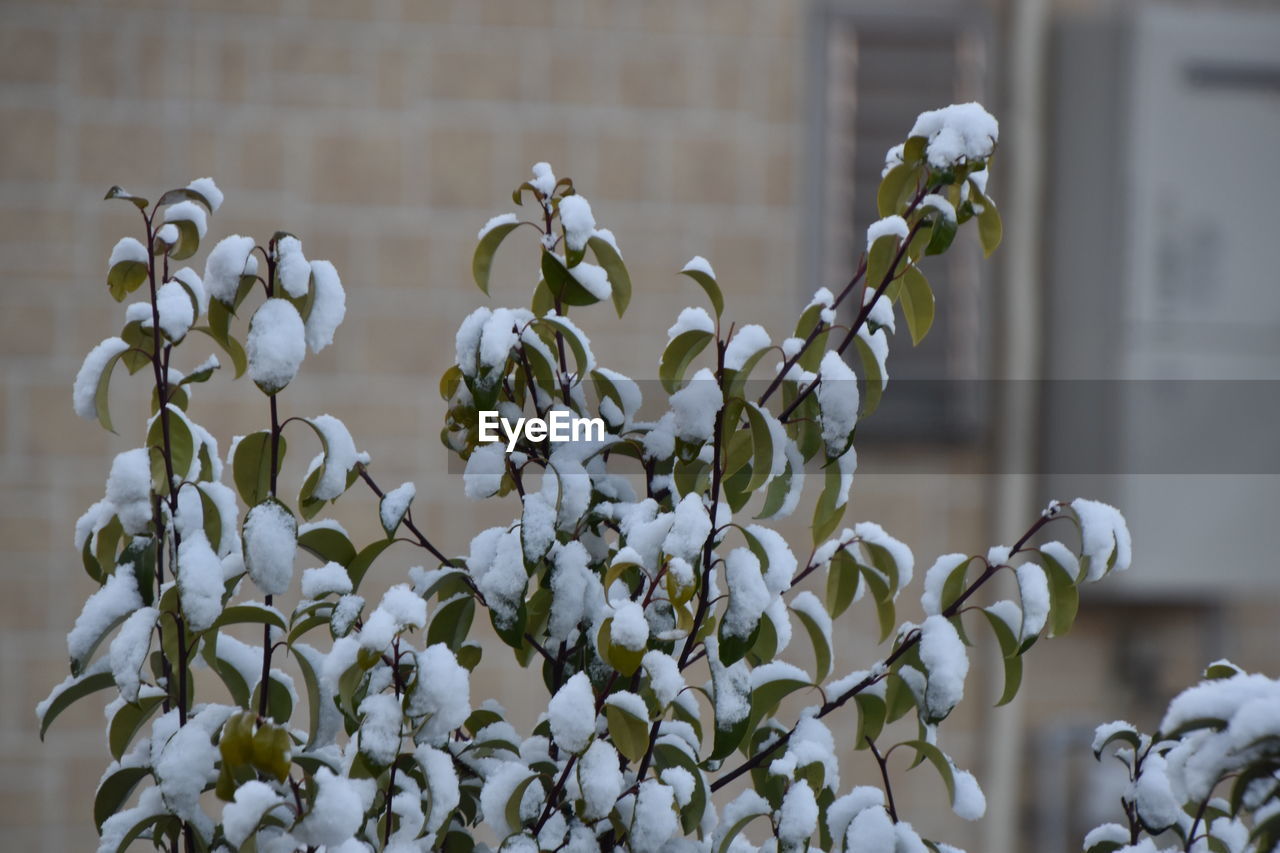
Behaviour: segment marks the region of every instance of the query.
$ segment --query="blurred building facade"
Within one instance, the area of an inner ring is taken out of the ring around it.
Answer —
[[[1245,67],[1249,100],[1230,121],[1277,115],[1275,16],[1264,1],[1159,5],[1062,0],[870,3],[836,0],[370,0],[51,2],[0,3],[0,260],[3,449],[0,453],[0,583],[0,841],[6,849],[82,849],[91,845],[90,801],[107,758],[93,699],[66,713],[40,744],[32,706],[65,674],[65,635],[90,589],[70,542],[75,518],[100,496],[111,454],[139,444],[141,385],[115,382],[116,438],[71,414],[70,384],[85,352],[120,326],[103,286],[110,247],[139,224],[129,207],[99,200],[112,183],[148,196],[211,174],[228,196],[209,234],[296,232],[310,257],[332,259],[347,286],[348,314],[332,348],[308,360],[282,400],[290,414],[334,413],[348,424],[384,486],[416,481],[415,517],[446,553],[463,552],[472,533],[510,517],[512,508],[465,503],[437,438],[444,412],[436,391],[458,321],[482,300],[469,275],[475,233],[539,159],[572,177],[618,238],[636,288],[625,322],[598,311],[583,321],[602,361],[637,378],[653,378],[663,330],[695,296],[676,272],[695,253],[713,262],[735,317],[783,333],[817,286],[839,286],[854,266],[881,157],[921,110],[976,97],[1002,119],[1002,149],[991,191],[1005,213],[1007,245],[987,263],[969,240],[933,276],[939,287],[939,326],[919,353],[899,339],[889,362],[905,401],[894,410],[894,384],[863,445],[850,518],[875,520],[914,548],[919,573],[941,552],[974,551],[1018,536],[1049,496],[1101,495],[1141,518],[1132,584],[1088,596],[1073,634],[1035,649],[1018,706],[989,712],[1000,674],[982,645],[966,705],[945,734],[948,749],[986,784],[992,817],[977,828],[946,817],[939,782],[922,771],[903,776],[898,796],[926,807],[923,829],[974,851],[1071,850],[1101,813],[1081,793],[1090,774],[1089,727],[1122,715],[1151,727],[1165,701],[1216,656],[1274,673],[1278,570],[1259,556],[1279,468],[1182,471],[1174,491],[1193,491],[1212,474],[1222,514],[1217,564],[1169,538],[1186,506],[1163,510],[1169,480],[1117,484],[1131,446],[1097,439],[1122,459],[1098,472],[1055,455],[1074,435],[1041,441],[1044,414],[1068,403],[1029,380],[1156,378],[1113,371],[1116,360],[1087,361],[1100,350],[1107,299],[1144,275],[1134,241],[1129,174],[1102,157],[1135,164],[1131,133],[1155,125],[1181,140],[1180,101],[1163,95],[1164,113],[1129,111],[1178,69],[1153,79],[1132,57],[1160,54],[1179,15],[1242,22],[1254,45],[1241,55],[1237,29],[1198,29],[1223,67]],[[266,403],[225,376],[196,392],[193,412],[222,442],[265,425]],[[1250,371],[1182,377],[1277,379],[1273,305],[1254,310]],[[849,669],[874,661],[872,615],[854,613],[836,664]],[[495,268],[494,302],[524,303],[533,281],[515,250]],[[494,651],[474,681],[475,696],[514,697],[519,670]],[[354,493],[336,513],[357,540],[379,535],[375,504]],[[1230,155],[1230,128],[1161,155],[1181,159],[1217,142]],[[1238,194],[1276,197],[1275,170],[1262,168]],[[1054,373],[1063,352],[1098,371],[1070,377]],[[399,580],[412,555],[378,566],[382,586]],[[1162,541],[1158,560],[1143,560],[1143,531]],[[1081,315],[1072,283],[1090,280],[1081,299],[1100,313]],[[1244,518],[1256,529],[1255,545],[1232,533]],[[1242,578],[1209,595],[1207,579]],[[1109,327],[1112,341],[1142,332]]]

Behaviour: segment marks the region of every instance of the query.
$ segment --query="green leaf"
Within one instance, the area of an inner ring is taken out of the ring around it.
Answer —
[[[808,633],[814,649],[816,681],[821,684],[831,672],[833,656],[829,641],[822,628],[807,611],[796,609],[792,606],[791,611],[799,620]]]
[[[232,699],[232,703],[242,708],[249,708],[250,692],[252,685],[248,684],[237,668],[233,665],[229,659],[218,654],[217,642],[205,642],[201,648],[201,654],[205,661],[215,672],[226,687]]]
[[[877,194],[878,216],[883,217],[904,213],[906,196],[915,189],[917,168],[911,164],[904,162],[893,167],[882,179]]]
[[[180,829],[180,820],[175,816],[168,814],[148,814],[138,820],[128,831],[124,833],[115,849],[114,853],[122,853],[128,849],[132,843],[150,830],[151,838],[159,838],[169,834],[176,834]],[[102,851],[104,847],[97,848]]]
[[[746,487],[746,491],[753,493],[762,487],[770,477],[775,449],[773,445],[773,437],[765,414],[754,403],[748,403],[744,408],[750,427],[752,446],[752,475]]]
[[[722,728],[718,725],[715,727],[712,751],[708,759],[716,761],[722,760],[734,752],[742,743],[749,731],[750,715],[746,714],[740,720],[730,726]]]
[[[1042,550],[1040,554],[1049,585],[1050,599],[1050,612],[1048,617],[1049,635],[1054,637],[1066,635],[1073,624],[1079,605],[1079,591],[1074,578],[1057,560]]]
[[[148,431],[147,445],[160,451],[162,460],[165,447],[165,436],[164,421],[168,421],[168,445],[173,474],[180,479],[185,479],[190,471],[195,454],[195,440],[189,425],[182,412],[170,404],[166,407],[168,416],[163,413],[156,414]],[[168,493],[170,485],[167,481],[167,476],[162,476],[157,485],[163,484],[163,488],[156,489],[162,493]]]
[[[108,431],[115,433],[109,411],[109,386],[112,374],[117,362],[130,351],[125,350],[109,358],[104,365],[99,376],[95,392],[95,409],[99,423]]]
[[[543,279],[548,286],[552,295],[557,298],[560,304],[572,306],[588,306],[600,302],[599,298],[582,286],[559,258],[553,253],[544,248],[542,252],[541,268]]]
[[[349,566],[356,556],[356,550],[345,533],[335,528],[322,526],[309,529],[298,536],[298,546],[324,562],[335,562],[345,567]]]
[[[289,647],[302,675],[308,703],[308,738],[305,748],[310,750],[315,743],[319,728],[322,696],[320,685],[320,674],[315,667],[324,659],[310,647],[304,644],[297,644]]]
[[[526,791],[531,784],[538,780],[538,776],[531,772],[529,776],[521,781],[515,786],[507,800],[504,811],[507,823],[511,827],[518,830],[523,824],[521,817],[521,805]]]
[[[930,329],[934,320],[935,302],[931,288],[925,276],[913,265],[908,265],[902,277],[901,297],[904,315],[914,344],[918,345],[924,338]]]
[[[681,270],[681,273],[694,280],[706,293],[711,303],[717,318],[722,315],[724,307],[724,299],[716,279],[705,270],[696,267],[691,268],[695,261],[690,261],[690,265]]]
[[[118,761],[124,756],[136,735],[148,721],[164,699],[163,694],[153,696],[140,697],[136,703],[124,703],[111,718],[108,728],[108,742],[111,756]]]
[[[875,741],[879,736],[886,722],[887,714],[887,708],[886,701],[880,697],[868,692],[864,691],[855,695],[854,700],[858,710],[858,726],[855,738],[855,749],[866,749],[866,738]]]
[[[116,184],[110,188],[104,196],[104,200],[119,199],[131,202],[140,210],[144,210],[150,204],[147,199],[131,194]]]
[[[837,504],[841,489],[841,473],[837,460],[829,459],[824,473],[824,486],[815,507],[812,528],[815,543],[830,537],[842,520],[848,502]]]
[[[243,603],[226,607],[213,625],[215,629],[235,624],[259,624],[270,625],[283,631],[287,630],[287,624],[282,614],[275,608],[256,602],[243,602]]]
[[[659,370],[660,379],[665,390],[669,393],[675,393],[684,383],[684,374],[690,363],[714,338],[713,334],[704,330],[692,329],[680,333],[668,343],[662,354]]]
[[[1023,670],[1021,657],[1018,652],[1018,641],[1012,630],[1002,618],[989,610],[984,609],[983,612],[991,626],[1001,648],[1004,667],[1004,686],[1000,699],[996,702],[997,707],[1006,704],[1014,698],[1020,686]]]
[[[612,300],[619,317],[622,317],[631,300],[632,286],[628,272],[619,253],[609,241],[601,237],[591,236],[587,244],[594,254],[599,265],[604,268],[612,288]]]
[[[612,704],[607,699],[604,709],[611,740],[620,753],[630,761],[637,762],[641,760],[648,748],[648,737],[649,721],[636,716],[617,704]]]
[[[879,573],[864,566],[859,566],[873,597],[881,630],[879,642],[884,642],[893,632],[897,624],[896,615],[896,608],[894,598],[895,592],[891,584],[882,577]]]
[[[1118,728],[1106,737],[1094,750],[1095,758],[1100,759],[1104,751],[1112,744],[1118,742],[1126,744],[1133,750],[1137,750],[1141,744],[1141,737],[1135,728],[1127,726]]]
[[[478,287],[488,296],[489,290],[489,282],[493,257],[498,247],[507,236],[521,224],[529,224],[513,221],[497,225],[490,229],[480,238],[473,256],[472,265],[473,277]]]
[[[180,234],[176,243],[172,245],[168,252],[169,257],[174,260],[184,260],[195,254],[199,247],[200,237],[195,221],[180,219],[164,223],[174,225]]]
[[[456,653],[466,640],[473,620],[476,607],[475,597],[466,593],[461,593],[446,601],[436,609],[427,632],[427,646],[443,643]]]
[[[238,493],[245,504],[253,507],[270,497],[271,473],[271,431],[263,430],[246,436],[236,445],[232,462],[233,477]],[[280,434],[276,464],[276,474],[281,470],[285,456],[286,446],[285,437]]]
[[[60,685],[54,688],[40,721],[40,737],[42,741],[47,730],[52,721],[74,702],[96,691],[116,686],[111,671],[95,671],[83,675],[77,676],[70,685],[64,688]]]
[[[148,766],[119,768],[107,774],[98,785],[93,808],[95,826],[100,834],[104,822],[120,810],[141,781],[150,775],[151,770]]]
[[[839,618],[852,603],[857,593],[861,575],[855,560],[844,548],[840,548],[833,555],[828,567],[826,590],[826,609],[833,619]]]
[[[584,338],[581,331],[572,324],[563,318],[554,316],[546,316],[535,321],[535,327],[541,331],[549,329],[553,334],[557,333],[561,335],[568,344],[574,355],[579,375],[586,376],[591,363],[591,358],[589,354],[588,343]],[[534,348],[530,347],[528,351],[532,352]]]
[[[750,811],[740,817],[730,826],[726,830],[715,849],[713,853],[727,853],[731,846],[733,841],[753,819],[769,815],[767,810]]]
[[[129,294],[136,290],[148,277],[149,269],[148,264],[135,260],[123,260],[111,266],[108,273],[108,286],[111,296],[119,303]]]
[[[948,793],[948,802],[954,802],[955,796],[955,788],[954,771],[950,761],[938,747],[923,740],[909,740],[898,745],[913,748],[917,754],[915,766],[926,760],[933,764],[942,779]]]
[[[925,255],[936,255],[941,254],[949,248],[953,241],[958,229],[958,225],[956,220],[944,215],[940,212],[935,212],[932,227],[930,231],[929,241],[925,249]]]
[[[811,681],[796,678],[791,675],[786,675],[770,681],[764,682],[753,689],[751,699],[752,709],[750,714],[758,720],[773,713],[787,696],[802,689],[815,686]]]
[[[984,257],[989,257],[999,245],[1002,240],[1002,224],[1000,215],[994,203],[971,183],[971,194],[980,202],[983,207],[982,211],[977,214],[980,243],[984,252]]]
[[[247,368],[247,355],[242,344],[233,336],[228,333],[220,335],[208,326],[193,326],[191,330],[200,332],[212,338],[232,360],[235,378],[242,376]],[[210,300],[210,315],[214,310],[213,305],[222,305],[216,300]]]
[[[347,567],[352,583],[353,591],[357,590],[365,574],[375,559],[396,540],[382,539],[374,542],[364,548],[355,556]]]
[[[886,234],[875,240],[869,248],[867,254],[868,259],[865,277],[867,287],[878,290],[882,283],[890,277],[893,271],[893,263],[898,251],[900,239],[897,235]]]

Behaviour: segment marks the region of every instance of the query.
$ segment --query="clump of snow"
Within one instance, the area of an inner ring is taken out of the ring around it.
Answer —
[[[109,648],[109,658],[112,675],[122,698],[129,702],[136,702],[141,684],[140,671],[146,660],[154,627],[160,612],[152,607],[144,607],[133,612],[126,620],[112,641]]]
[[[730,341],[725,350],[724,363],[725,368],[729,370],[741,370],[744,366],[747,359],[772,345],[771,339],[764,327],[754,324],[749,324],[740,328]]]
[[[548,706],[548,717],[552,735],[558,746],[575,755],[584,751],[595,732],[595,699],[589,679],[585,672],[579,672],[566,681],[550,700]]]
[[[444,744],[452,732],[463,724],[471,713],[470,690],[470,672],[457,662],[456,658],[446,645],[437,642],[417,655],[417,680],[409,698],[408,711],[411,717],[419,718],[430,715],[417,737],[423,742],[439,746]]]
[[[684,679],[675,660],[669,655],[657,650],[650,650],[643,656],[642,665],[649,678],[649,685],[662,708],[672,703],[686,686]]]
[[[914,556],[908,545],[888,534],[880,525],[868,520],[855,525],[853,532],[856,538],[866,544],[878,546],[888,552],[896,567],[898,575],[897,588],[908,586],[913,579],[914,567]]]
[[[925,208],[931,208],[937,211],[948,222],[955,223],[957,218],[955,209],[951,202],[941,195],[931,193],[924,196],[921,202],[921,206]]]
[[[295,376],[305,356],[306,346],[305,326],[295,307],[287,299],[273,298],[265,301],[257,310],[251,319],[246,346],[249,376],[265,393],[274,394],[289,384]]]
[[[600,578],[588,568],[589,556],[581,541],[571,541],[555,551],[551,578],[552,600],[547,632],[558,640],[567,641],[581,623],[594,623],[597,612],[603,607],[604,596]]]
[[[640,604],[633,601],[625,601],[615,607],[610,637],[612,643],[628,650],[639,651],[646,647],[649,636],[649,627]]]
[[[316,600],[328,594],[335,593],[342,595],[352,592],[352,583],[346,569],[338,563],[330,561],[322,567],[306,569],[302,574],[301,581],[301,594],[304,599]]]
[[[375,765],[386,766],[394,760],[399,751],[403,718],[399,700],[392,694],[383,693],[366,696],[357,710],[361,718],[359,730],[359,742],[360,752],[367,756]]]
[[[378,651],[386,648],[401,631],[423,627],[426,623],[426,602],[414,592],[408,584],[397,584],[387,590],[375,611],[365,622],[360,635],[361,646]]]
[[[235,297],[242,275],[252,274],[256,269],[256,261],[251,255],[255,245],[253,238],[239,235],[230,235],[217,243],[207,256],[203,279],[206,288],[210,296],[226,304],[231,304]]]
[[[518,529],[509,531],[504,527],[495,527],[482,532],[473,538],[467,566],[492,612],[501,624],[508,624],[515,618],[518,606],[524,595],[527,583],[527,574],[524,563],[522,545]]]
[[[962,163],[984,160],[992,155],[999,133],[998,122],[978,103],[968,102],[925,112],[918,116],[909,137],[924,137],[928,140],[926,154],[930,166],[937,169],[946,169]]]
[[[344,288],[333,264],[326,260],[310,261],[310,272],[315,290],[310,312],[305,322],[306,343],[313,353],[318,353],[332,343],[335,331],[345,317],[346,308]]]
[[[164,222],[168,223],[189,222],[195,227],[198,237],[202,240],[207,230],[207,214],[205,208],[195,202],[187,200],[169,206],[165,209]]]
[[[802,779],[792,784],[783,798],[778,817],[778,838],[780,843],[789,847],[806,843],[817,828],[819,810],[813,789]]]
[[[1131,537],[1126,523],[1120,512],[1114,507],[1101,502],[1083,499],[1077,499],[1070,503],[1080,522],[1082,542],[1080,555],[1088,561],[1086,581],[1096,581],[1113,568],[1117,571],[1125,571],[1131,563]],[[1114,552],[1114,567],[1109,565]]]
[[[506,472],[507,456],[500,440],[492,443],[480,445],[474,449],[467,461],[463,476],[464,492],[469,499],[478,500],[489,498],[498,492],[501,486],[502,479]]]
[[[688,331],[702,331],[714,335],[715,325],[710,316],[705,309],[698,307],[687,307],[682,309],[675,322],[668,330],[668,341],[672,340],[679,335]]]
[[[108,269],[125,261],[149,264],[150,256],[145,246],[139,241],[132,237],[123,237],[113,246],[108,265]]]
[[[893,822],[883,807],[877,805],[867,807],[855,815],[848,826],[845,840],[847,849],[859,851],[859,853],[895,853],[897,847],[896,834]]]
[[[566,196],[559,201],[559,209],[561,221],[564,228],[567,247],[576,252],[584,249],[595,228],[595,222],[589,202],[583,197],[577,194]]]
[[[334,848],[350,840],[364,822],[364,805],[362,796],[353,780],[335,775],[329,768],[321,766],[313,777],[317,786],[317,794],[312,809],[292,832],[297,838],[307,844]]]
[[[406,482],[387,492],[381,501],[379,509],[381,522],[384,529],[393,532],[407,512],[410,504],[416,495],[416,486],[411,482]]]
[[[293,298],[301,298],[307,294],[310,283],[311,264],[303,254],[300,240],[291,235],[280,237],[276,244],[276,274],[279,283],[286,293]]]
[[[224,199],[224,195],[211,177],[203,177],[191,181],[186,188],[202,196],[208,203],[211,212],[217,212]]]
[[[676,436],[686,441],[697,443],[709,441],[713,436],[717,415],[724,404],[723,394],[712,372],[705,367],[696,372],[685,387],[671,395],[670,401],[674,418],[674,429]]]
[[[670,529],[663,542],[662,549],[667,554],[678,557],[690,563],[697,561],[711,532],[712,526],[710,517],[700,495],[692,493],[683,497],[674,509],[673,518]]]
[[[941,597],[947,578],[962,564],[969,560],[969,556],[962,553],[953,553],[940,556],[926,572],[921,600],[923,610],[926,616],[937,615],[942,611]]]
[[[927,617],[921,626],[920,657],[928,676],[925,696],[926,714],[930,719],[937,720],[946,716],[963,697],[964,683],[969,667],[969,661],[963,644],[955,628],[949,620],[939,614]]]
[[[682,268],[681,272],[693,272],[702,273],[713,279],[717,278],[710,263],[703,256],[695,256]]]
[[[181,607],[191,630],[202,631],[211,627],[221,613],[224,582],[222,562],[211,546],[202,529],[187,532],[178,549],[177,580]]]
[[[498,765],[486,778],[480,794],[480,802],[484,820],[499,838],[504,838],[520,828],[509,824],[507,817],[507,805],[519,784],[535,774],[521,762],[509,761]],[[535,782],[525,791],[540,791]]]
[[[176,342],[182,339],[195,321],[195,308],[186,289],[176,281],[168,281],[158,289],[156,295],[156,309],[159,316],[161,330],[170,340]],[[151,324],[144,323],[144,327]]]
[[[707,638],[707,657],[711,670],[714,701],[715,721],[718,728],[727,729],[744,719],[750,711],[751,677],[744,661],[740,660],[727,668],[721,663],[716,638],[712,636]]]
[[[1163,756],[1153,751],[1147,755],[1142,764],[1141,772],[1132,785],[1129,793],[1139,816],[1145,825],[1152,828],[1166,828],[1174,825],[1182,814],[1182,803],[1174,794],[1167,772],[1167,762]],[[1270,713],[1275,716],[1273,705]]]
[[[974,821],[980,819],[985,814],[986,808],[985,796],[975,778],[971,772],[953,767],[954,789],[954,795],[952,801],[952,807],[955,814],[965,820]]]
[[[750,549],[741,547],[733,550],[726,559],[725,577],[729,595],[729,604],[725,611],[722,625],[727,636],[746,638],[754,630],[772,597],[760,569],[760,562]]]
[[[225,805],[222,814],[223,831],[228,842],[236,848],[242,846],[260,823],[263,817],[285,803],[283,797],[263,781],[249,780],[235,790],[234,801]]]
[[[631,849],[637,853],[657,853],[678,828],[677,816],[674,807],[674,793],[672,788],[652,779],[641,782],[636,798],[629,842]]]
[[[485,236],[496,228],[509,224],[515,224],[519,221],[516,213],[505,213],[490,218],[477,234],[477,240],[482,240]]]
[[[588,820],[596,820],[608,815],[622,791],[623,779],[616,750],[608,741],[600,739],[593,742],[581,759],[578,768],[578,778],[583,800],[583,817]]]
[[[297,523],[291,512],[279,501],[269,500],[251,508],[245,516],[243,532],[245,566],[251,578],[266,595],[284,594],[290,584],[297,547]]]
[[[119,453],[113,460],[106,484],[106,500],[113,505],[125,532],[133,535],[145,533],[152,520],[150,456],[145,448],[137,448]]]
[[[1023,620],[1020,637],[1024,640],[1036,635],[1042,630],[1046,622],[1050,607],[1050,597],[1048,581],[1044,571],[1040,566],[1032,563],[1026,563],[1016,567],[1015,571],[1019,587]]]
[[[568,270],[575,280],[579,284],[598,300],[608,299],[612,293],[612,286],[603,267],[583,261]]]
[[[77,415],[88,420],[93,420],[98,417],[96,393],[107,365],[112,359],[128,350],[130,346],[119,337],[109,337],[98,344],[88,353],[77,374],[73,387],[73,408]]]
[[[1061,542],[1052,541],[1044,544],[1039,549],[1044,555],[1060,565],[1074,581],[1084,580],[1080,574],[1080,563],[1075,554]]]
[[[544,198],[549,196],[553,193],[557,180],[549,164],[545,162],[538,162],[533,165],[532,170],[533,178],[530,183]]]
[[[893,236],[904,242],[911,232],[904,218],[898,215],[892,215],[873,222],[867,229],[866,244],[869,247],[882,237]]]
[[[836,351],[828,351],[823,358],[818,372],[821,379],[816,390],[819,405],[822,436],[829,456],[835,456],[844,451],[849,441],[849,437],[856,425],[860,399],[856,376]]]

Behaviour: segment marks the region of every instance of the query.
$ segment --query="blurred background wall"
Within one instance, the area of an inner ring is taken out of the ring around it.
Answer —
[[[93,842],[89,803],[106,759],[99,707],[90,699],[62,716],[41,745],[32,706],[66,675],[65,636],[90,588],[71,543],[75,518],[100,495],[112,453],[140,444],[143,385],[118,378],[112,390],[118,438],[73,416],[69,388],[85,352],[121,324],[103,285],[111,245],[140,225],[130,206],[99,201],[113,183],[147,197],[211,174],[227,194],[205,245],[229,233],[298,233],[309,257],[332,259],[346,284],[349,312],[332,348],[308,361],[281,401],[290,414],[332,413],[347,422],[384,488],[415,480],[417,521],[447,554],[463,552],[473,532],[511,516],[511,508],[467,504],[437,438],[444,414],[436,391],[458,321],[481,300],[468,268],[476,231],[540,159],[575,179],[602,225],[617,233],[637,290],[625,323],[596,310],[585,322],[603,362],[639,378],[652,378],[665,327],[697,296],[675,272],[695,253],[714,263],[736,319],[784,332],[817,285],[840,286],[855,264],[885,149],[903,137],[920,110],[980,98],[1003,122],[993,193],[1005,213],[1006,245],[986,263],[970,237],[930,273],[939,291],[939,325],[919,351],[897,340],[885,405],[864,428],[850,520],[873,519],[914,547],[919,573],[939,554],[1014,540],[1050,497],[1109,497],[1131,515],[1137,552],[1130,578],[1090,590],[1072,635],[1036,649],[1016,705],[988,711],[1001,685],[991,650],[980,643],[968,703],[945,732],[947,749],[982,779],[992,809],[976,828],[947,817],[937,778],[915,771],[897,783],[926,831],[975,851],[1074,851],[1085,829],[1117,813],[1087,750],[1093,724],[1122,716],[1152,728],[1165,702],[1216,656],[1276,674],[1277,486],[1272,390],[1280,372],[1280,289],[1269,241],[1280,180],[1272,160],[1280,137],[1280,19],[1270,2],[1131,3],[1073,0],[872,3],[838,0],[376,0],[0,2],[0,537],[0,845],[7,849],[86,850]],[[265,425],[266,402],[225,375],[197,390],[193,412],[222,442]],[[520,704],[515,665],[495,649],[477,674],[473,693]],[[838,658],[845,670],[874,661],[872,614],[855,610]],[[523,304],[534,281],[511,249],[495,274],[494,301]],[[359,541],[377,536],[376,503],[354,490],[335,513]],[[1204,417],[1206,387],[1186,380],[1236,380],[1234,428]],[[392,553],[374,569],[382,586],[399,580],[416,555]],[[1194,447],[1243,446],[1243,457],[1195,456]],[[860,758],[846,766],[846,784],[867,769]],[[1168,431],[1193,423],[1185,445]]]

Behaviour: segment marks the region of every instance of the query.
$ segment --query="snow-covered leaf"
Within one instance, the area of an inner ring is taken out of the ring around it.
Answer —
[[[700,256],[695,256],[682,268],[681,273],[694,280],[706,293],[711,302],[717,318],[724,313],[724,300],[714,272],[710,264]]]
[[[684,383],[684,374],[692,360],[715,338],[711,332],[697,329],[691,329],[680,333],[668,343],[662,354],[659,369],[659,376],[665,390],[669,393],[676,393]]]

